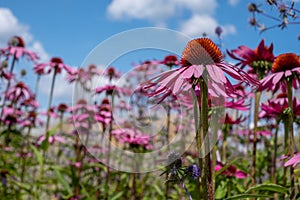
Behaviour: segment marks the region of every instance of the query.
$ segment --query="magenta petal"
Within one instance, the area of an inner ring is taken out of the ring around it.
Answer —
[[[284,74],[284,72],[280,72],[275,74],[273,79],[272,82],[274,85],[278,83],[283,76]]]
[[[183,72],[181,76],[184,78],[191,78],[193,76],[194,72],[194,68],[192,66],[190,67],[189,67]]]
[[[286,71],[285,72],[285,77],[291,76],[292,74],[293,73],[289,70],[288,70]]]

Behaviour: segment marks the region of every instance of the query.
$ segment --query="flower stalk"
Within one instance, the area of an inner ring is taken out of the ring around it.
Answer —
[[[255,95],[254,112],[254,122],[253,137],[253,141],[252,158],[252,168],[251,172],[252,180],[252,185],[255,185],[256,183],[256,161],[257,143],[257,136],[258,126],[259,108],[260,100],[261,96],[261,92],[259,90]]]
[[[292,101],[293,97],[292,84],[291,80],[287,80],[287,87],[288,103],[289,107],[288,118],[288,123],[289,141],[289,156],[292,157],[294,156],[294,141],[293,122],[293,103]],[[290,198],[291,200],[296,199],[295,186],[295,179],[294,168],[292,164],[290,167],[290,183],[291,191]]]

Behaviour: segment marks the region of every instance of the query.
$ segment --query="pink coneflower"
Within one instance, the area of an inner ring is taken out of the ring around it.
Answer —
[[[225,75],[226,72],[231,77],[239,81],[244,81],[250,84],[257,84],[257,81],[251,78],[247,73],[236,67],[223,62],[222,56],[223,56],[217,45],[207,38],[198,38],[200,39],[195,39],[189,42],[182,53],[181,64],[181,68],[167,71],[158,75],[142,84],[145,88],[158,87],[154,94],[157,95],[163,94],[170,91],[175,95],[181,91],[187,90],[196,85],[200,77],[209,77],[208,83],[210,96],[229,96],[234,93],[233,86]]]
[[[277,91],[280,87],[284,89],[286,88],[285,81],[289,78],[292,82],[292,86],[296,89],[300,87],[300,57],[293,53],[286,53],[284,54],[280,54],[275,60],[272,66],[272,72],[273,73],[261,80],[261,84],[259,88],[259,90],[268,90]]]
[[[161,61],[161,64],[163,64],[169,67],[169,68],[173,68],[171,67],[180,65],[180,61],[179,63],[177,56],[173,55],[169,55],[165,56],[165,57],[163,61]]]
[[[101,94],[102,92],[106,92],[106,95],[110,95],[115,94],[118,96],[120,96],[120,94],[125,95],[130,95],[131,93],[130,89],[128,88],[123,87],[119,87],[115,85],[104,85],[106,86],[96,88],[95,93],[97,94]]]
[[[35,111],[31,111],[27,113],[26,112],[25,117],[23,114],[21,121],[19,123],[21,126],[26,127],[36,127],[37,125],[42,126],[43,124],[43,122],[38,118],[37,117],[37,113]]]
[[[8,43],[8,47],[3,48],[2,50],[8,57],[13,56],[14,56],[17,61],[20,57],[26,56],[29,60],[33,61],[37,61],[39,59],[36,53],[30,51],[25,48],[25,44],[24,40],[20,37],[19,36],[15,36],[11,38]]]
[[[239,124],[245,121],[246,119],[245,117],[241,116],[234,120],[228,113],[226,113],[225,120],[224,119],[224,124],[230,125]]]
[[[246,46],[240,46],[236,49],[229,51],[227,51],[228,55],[232,58],[239,61],[240,62],[236,64],[241,66],[243,68],[246,66],[252,67],[251,68],[248,73],[256,73],[254,74],[260,73],[265,74],[270,70],[275,57],[273,53],[273,46],[272,42],[269,47],[265,45],[264,40],[261,40],[261,41],[257,47],[253,50]]]
[[[65,64],[64,64],[62,59],[57,57],[53,57],[50,61],[51,62],[43,63],[35,65],[34,70],[36,73],[41,74],[43,72],[47,74],[48,74],[53,70],[55,69],[56,71],[56,73],[61,73],[62,68],[63,69],[67,71],[67,73],[71,74],[74,73],[74,70],[69,66]]]
[[[59,143],[65,144],[67,142],[65,138],[61,136],[53,135],[54,136],[49,136],[48,141],[50,144]],[[47,138],[45,137],[47,136],[43,135],[41,136],[37,139],[37,143],[38,145],[42,144],[42,142]]]
[[[235,177],[241,179],[245,178],[249,175],[248,174],[242,171],[237,169],[236,166],[232,165],[230,165],[225,171],[221,172],[221,174],[229,177]],[[225,168],[225,165],[223,163],[219,162],[218,161],[216,167],[215,165],[215,170],[216,172],[220,171],[224,166]]]
[[[31,107],[35,109],[37,109],[39,107],[39,103],[37,101],[34,96],[32,96],[28,99],[25,99],[23,102],[22,101],[20,105],[23,106],[27,107]]]
[[[146,148],[144,149],[149,149],[153,146],[150,144],[151,138],[150,136],[143,133],[137,129],[133,128],[123,128],[121,129],[117,129],[112,131],[112,135],[114,135],[116,139],[120,142],[124,144],[129,144],[130,147],[138,147],[140,146]]]
[[[121,72],[117,71],[114,67],[111,66],[107,68],[108,69],[103,70],[102,74],[109,78],[110,82],[112,79],[117,79],[121,77],[122,73],[121,75]]]
[[[297,166],[300,162],[300,152],[298,152],[294,154],[294,156],[289,159],[284,165],[286,167],[291,166],[296,167],[296,164]]]
[[[287,114],[284,113],[287,108],[289,107],[288,103],[288,99],[287,94],[283,93],[282,93],[278,95],[276,99],[272,100],[268,100],[267,103],[263,103],[261,106],[261,110],[262,110],[259,115],[260,118],[273,118],[275,119],[285,117],[283,116],[287,117]],[[296,115],[300,115],[300,103],[294,96],[293,101],[293,113],[296,117]]]
[[[82,99],[80,100],[78,100],[76,105],[73,106],[68,108],[68,112],[72,113],[72,116],[68,118],[70,122],[73,123],[76,128],[89,128],[90,123],[93,123],[94,121],[94,114],[95,114],[97,110],[95,106],[88,105],[86,101]]]
[[[6,97],[8,100],[16,102],[20,100],[24,100],[32,98],[32,96],[33,96],[31,92],[25,83],[21,82],[19,82],[7,91]]]
[[[94,119],[102,124],[103,130],[105,129],[107,125],[109,125],[112,119],[112,116],[110,102],[106,97],[105,99],[103,99],[101,104],[98,108],[98,110],[95,114]]]

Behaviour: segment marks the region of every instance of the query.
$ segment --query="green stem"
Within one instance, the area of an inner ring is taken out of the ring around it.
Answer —
[[[208,128],[209,128],[208,121],[208,106],[209,108],[208,101],[208,88],[206,83],[202,77],[200,79],[201,105],[201,124],[202,124],[201,128],[202,138],[204,138],[205,139],[204,144],[204,153],[205,157],[204,162],[204,171],[206,175],[206,181],[208,194],[208,198],[209,200],[213,200],[214,198],[214,192],[212,178],[212,174],[210,154],[209,145],[210,147],[209,139],[210,138],[205,136],[207,136]]]
[[[294,156],[294,141],[293,122],[293,99],[292,82],[289,80],[287,80],[287,93],[288,97],[289,113],[288,123],[289,135],[289,156],[292,157]],[[294,169],[292,165],[291,164],[290,171],[291,193],[290,198],[291,200],[296,199],[295,186],[295,178]]]
[[[254,116],[254,123],[253,138],[252,161],[252,169],[251,173],[252,179],[252,185],[255,185],[256,183],[256,175],[255,177],[256,171],[256,161],[257,143],[257,137],[258,123],[259,107],[261,95],[261,92],[257,92],[255,98]]]
[[[1,111],[0,119],[2,119],[4,110],[4,108],[6,101],[6,95],[11,85],[11,79],[8,79],[8,80],[4,94],[4,97],[3,102],[1,106],[2,110]],[[16,54],[14,54],[10,70],[10,74],[12,75],[15,64],[16,59],[17,61],[16,57]]]
[[[48,140],[49,138],[49,131],[50,117],[50,110],[52,102],[54,89],[55,82],[57,71],[57,67],[55,67],[52,80],[50,92],[48,107],[47,112],[47,118],[45,132],[45,136],[46,134],[45,140]],[[43,175],[44,171],[44,165],[46,154],[46,149],[43,149],[43,157],[42,161],[40,165],[40,170],[38,180],[42,180]]]
[[[170,114],[171,108],[168,104],[167,107],[167,120],[166,135],[167,148],[169,152],[169,142],[170,126],[171,122],[170,118]],[[169,182],[166,182],[166,188],[165,195],[165,199],[168,199],[169,197],[170,186]],[[170,174],[166,173],[166,179],[168,179],[168,175]]]
[[[276,184],[276,166],[277,150],[278,146],[277,145],[278,141],[278,137],[279,125],[280,120],[276,120],[276,127],[274,139],[274,149],[272,161],[272,167],[271,176],[274,184]]]
[[[45,130],[46,134],[46,138],[50,137],[49,136],[49,132],[48,134],[49,131],[48,128],[49,130],[50,120],[50,110],[52,103],[53,96],[54,90],[55,82],[57,71],[57,67],[55,67],[53,76],[51,86],[49,100],[47,114],[46,128]]]
[[[105,183],[107,187],[106,195],[105,199],[108,199],[109,193],[109,188],[108,190],[109,185],[110,175],[110,169],[109,164],[110,164],[111,142],[112,138],[113,122],[113,115],[114,99],[114,94],[112,94],[111,97],[111,119],[109,127],[109,139],[108,148],[107,161],[107,165],[106,170],[107,168],[106,177],[106,183]]]

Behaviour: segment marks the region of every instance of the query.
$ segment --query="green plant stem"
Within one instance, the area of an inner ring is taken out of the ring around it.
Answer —
[[[4,98],[1,106],[2,110],[1,111],[0,119],[2,119],[4,110],[4,108],[6,101],[6,95],[11,85],[11,79],[8,79],[8,80],[4,94]],[[16,58],[16,54],[14,54],[10,70],[10,74],[12,74],[14,69],[15,63],[17,59]]]
[[[57,72],[57,67],[55,67],[52,80],[50,91],[48,106],[47,114],[46,129],[45,127],[46,136],[47,140],[49,136],[49,132],[48,128],[49,130],[50,120],[50,110],[52,103],[53,96],[55,83]]]
[[[274,138],[274,148],[272,162],[272,168],[271,175],[273,183],[276,184],[276,166],[277,150],[278,137],[279,125],[280,121],[278,118],[276,121],[276,128]]]
[[[49,131],[50,117],[50,110],[52,103],[54,89],[56,76],[57,72],[57,67],[54,68],[54,69],[52,81],[50,91],[48,107],[47,112],[47,117],[45,131],[45,140],[48,140],[49,138]],[[43,148],[43,157],[42,161],[40,165],[40,170],[38,178],[38,180],[42,180],[43,175],[44,171],[44,165],[46,154],[46,149]]]
[[[107,165],[106,169],[107,169],[106,175],[106,179],[104,180],[106,180],[105,184],[107,185],[107,189],[109,187],[110,173],[110,169],[109,164],[110,164],[111,142],[112,138],[113,122],[113,115],[114,99],[114,94],[112,94],[111,97],[111,119],[109,127],[109,139],[108,148],[107,161]],[[106,195],[105,199],[108,199],[109,193],[108,189],[106,192],[105,190],[105,195]]]
[[[254,119],[253,139],[252,159],[252,168],[251,173],[252,181],[252,185],[253,187],[256,183],[256,161],[257,143],[257,139],[258,121],[259,109],[261,94],[261,92],[257,92],[255,96]]]
[[[196,127],[195,126],[196,132],[196,142],[198,153],[198,164],[201,169],[203,169],[203,161],[201,149],[202,138],[201,131],[201,117],[200,113],[201,111],[201,107],[199,103],[200,101],[200,97],[198,97],[194,96],[193,100],[194,108],[194,112],[195,114],[194,119]],[[200,180],[201,178],[201,185],[199,182],[198,186],[200,191],[200,185],[202,188],[202,195],[204,200],[208,200],[207,193],[203,191],[207,191],[206,185],[207,187],[205,175],[202,171],[201,175]],[[200,200],[200,195],[198,195],[199,199]]]
[[[208,199],[210,200],[214,199],[214,191],[212,179],[212,174],[210,154],[209,145],[210,147],[209,138],[210,137],[206,137],[208,132],[208,126],[209,128],[208,121],[208,106],[209,108],[208,101],[208,88],[206,83],[203,78],[200,78],[200,82],[201,102],[201,125],[202,123],[201,130],[201,134],[203,139],[205,139],[204,144],[204,153],[205,157],[204,162],[204,171],[206,176],[206,180],[208,195]]]
[[[288,121],[289,139],[289,156],[292,157],[294,156],[294,141],[293,122],[293,97],[292,84],[291,80],[287,80],[287,93],[288,97],[289,113]],[[295,178],[294,169],[292,165],[290,167],[290,184],[291,190],[290,199],[292,200],[296,199],[295,186]]]
[[[166,132],[166,136],[167,148],[169,152],[169,142],[170,126],[171,122],[170,118],[170,114],[171,108],[168,104],[167,107],[167,121]],[[166,182],[165,198],[166,199],[170,198],[169,197],[170,186],[169,182]],[[166,173],[166,179],[168,179],[168,177],[169,173]]]

